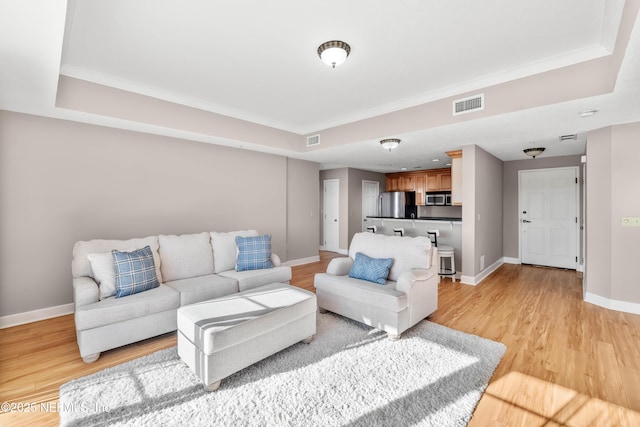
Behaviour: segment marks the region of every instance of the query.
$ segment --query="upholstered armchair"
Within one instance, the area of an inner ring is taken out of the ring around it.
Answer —
[[[437,269],[437,249],[427,237],[411,237],[389,236],[364,232],[354,234],[349,251],[349,257],[336,258],[331,261],[325,273],[316,274],[314,281],[318,304],[321,311],[330,311],[376,328],[386,331],[390,339],[398,339],[403,332],[427,317],[437,309],[439,276]],[[385,260],[392,259],[387,277],[380,276],[379,271]],[[364,258],[365,265],[359,261]],[[358,252],[366,257],[357,256]]]

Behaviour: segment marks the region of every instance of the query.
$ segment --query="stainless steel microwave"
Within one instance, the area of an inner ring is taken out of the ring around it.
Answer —
[[[425,205],[432,206],[442,206],[446,205],[446,193],[442,192],[427,192],[425,195]]]

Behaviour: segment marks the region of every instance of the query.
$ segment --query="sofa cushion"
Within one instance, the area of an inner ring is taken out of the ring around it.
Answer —
[[[148,245],[152,250],[156,272],[156,277],[161,284],[163,280],[160,267],[161,261],[158,250],[159,248],[157,236],[149,236],[151,237],[128,239],[130,240],[114,240],[96,239],[88,241],[80,241],[76,242],[73,249],[72,272],[72,277],[91,277],[97,279],[93,274],[92,268],[88,258],[88,254],[101,253],[111,253],[112,250],[127,251],[143,248]]]
[[[355,258],[354,262],[349,272],[349,277],[365,280],[384,285],[386,283],[390,268],[393,262],[393,258],[372,258],[360,252],[357,252]]]
[[[287,266],[280,266],[269,269],[255,270],[250,270],[239,272],[233,270],[225,271],[219,274],[221,276],[230,278],[236,280],[240,291],[243,291],[264,285],[278,282],[287,283],[291,280],[292,274],[291,268]]]
[[[236,271],[256,270],[274,268],[271,259],[271,234],[266,234],[268,235],[247,237],[236,236],[236,244],[238,248],[238,253],[236,267]]]
[[[92,275],[99,287],[99,296],[100,300],[114,296],[116,292],[116,278],[113,260],[111,252],[91,254],[87,255],[92,271]]]
[[[255,230],[239,230],[241,231],[223,232],[212,232],[210,233],[214,256],[214,272],[217,273],[230,270],[234,270],[236,265],[237,253],[236,237],[239,236],[243,237],[258,236],[258,232]]]
[[[349,251],[350,258],[355,259],[355,254],[359,252],[363,253],[370,257],[377,258],[393,258],[394,262],[391,266],[388,279],[393,281],[397,281],[400,275],[406,271],[413,269],[428,269],[431,265],[430,253],[431,247],[431,241],[425,236],[412,237],[390,236],[372,233],[362,232],[354,234]]]
[[[118,323],[126,320],[138,318],[148,315],[179,308],[180,294],[173,289],[164,285],[160,285],[159,287],[123,298],[108,298],[102,301],[86,305],[80,307],[76,307],[75,317],[76,329],[81,330],[85,330]]]
[[[138,249],[131,252],[124,252],[113,250],[112,253],[116,278],[116,292],[115,297],[118,298],[134,294],[160,286],[155,273],[155,266],[153,260],[153,255],[149,246],[146,246],[142,249]]]
[[[213,260],[213,254],[210,242],[210,235],[206,232],[201,233],[180,235],[161,235],[158,237],[160,249],[161,267],[163,278],[165,282],[200,276],[208,275],[214,273]]]
[[[180,293],[180,305],[182,306],[208,300],[222,296],[237,293],[239,289],[237,280],[213,274],[209,275],[189,278],[164,283]]]
[[[330,294],[334,295],[342,301],[342,304],[363,304],[378,307],[390,311],[398,312],[404,310],[408,304],[408,299],[406,294],[395,289],[395,282],[391,281],[387,281],[385,285],[381,285],[371,282],[353,278],[346,276],[336,276],[326,273],[319,273],[315,275],[314,284],[315,288]]]

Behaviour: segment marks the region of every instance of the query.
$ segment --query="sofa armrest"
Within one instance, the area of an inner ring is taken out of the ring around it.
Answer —
[[[83,277],[73,277],[74,302],[76,308],[86,305],[98,302],[99,300],[99,288],[97,283],[90,277],[83,276]]]
[[[277,267],[281,265],[281,260],[277,254],[273,253],[271,253],[271,261],[274,267]]]
[[[351,268],[353,264],[353,260],[348,257],[341,257],[339,258],[335,258],[331,260],[327,267],[327,273],[332,275],[339,276],[343,276],[348,275]]]
[[[437,270],[436,265],[432,265],[430,269],[415,269],[402,273],[398,279],[396,286],[396,290],[404,293],[410,295],[414,286],[419,286],[424,283],[429,279],[437,275]]]

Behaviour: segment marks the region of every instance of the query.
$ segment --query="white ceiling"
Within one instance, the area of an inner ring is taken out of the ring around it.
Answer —
[[[270,1],[150,0],[71,1],[53,0],[6,0],[0,7],[0,62],[10,65],[0,72],[0,84],[6,96],[0,95],[0,108],[107,125],[134,128],[134,123],[120,124],[99,117],[54,108],[58,73],[285,130],[302,135],[409,107],[611,54],[616,39],[624,0],[559,0],[529,1],[497,0],[444,2],[433,0],[407,0],[400,2],[377,0]],[[546,156],[584,154],[586,131],[604,126],[640,120],[640,103],[634,102],[640,92],[639,32],[636,24],[616,87],[610,94],[395,135],[403,140],[399,148],[388,154],[375,140],[346,140],[334,147],[307,152],[302,150],[283,154],[320,162],[323,168],[347,166],[380,171],[444,166],[444,151],[475,143],[502,160],[523,159],[522,149],[531,146],[547,146]],[[352,52],[344,64],[332,70],[321,62],[316,52],[318,45],[333,38],[349,42]],[[596,108],[600,113],[588,120],[577,117],[578,110]],[[579,141],[560,144],[558,135],[578,132]],[[192,139],[210,141],[194,134]]]

